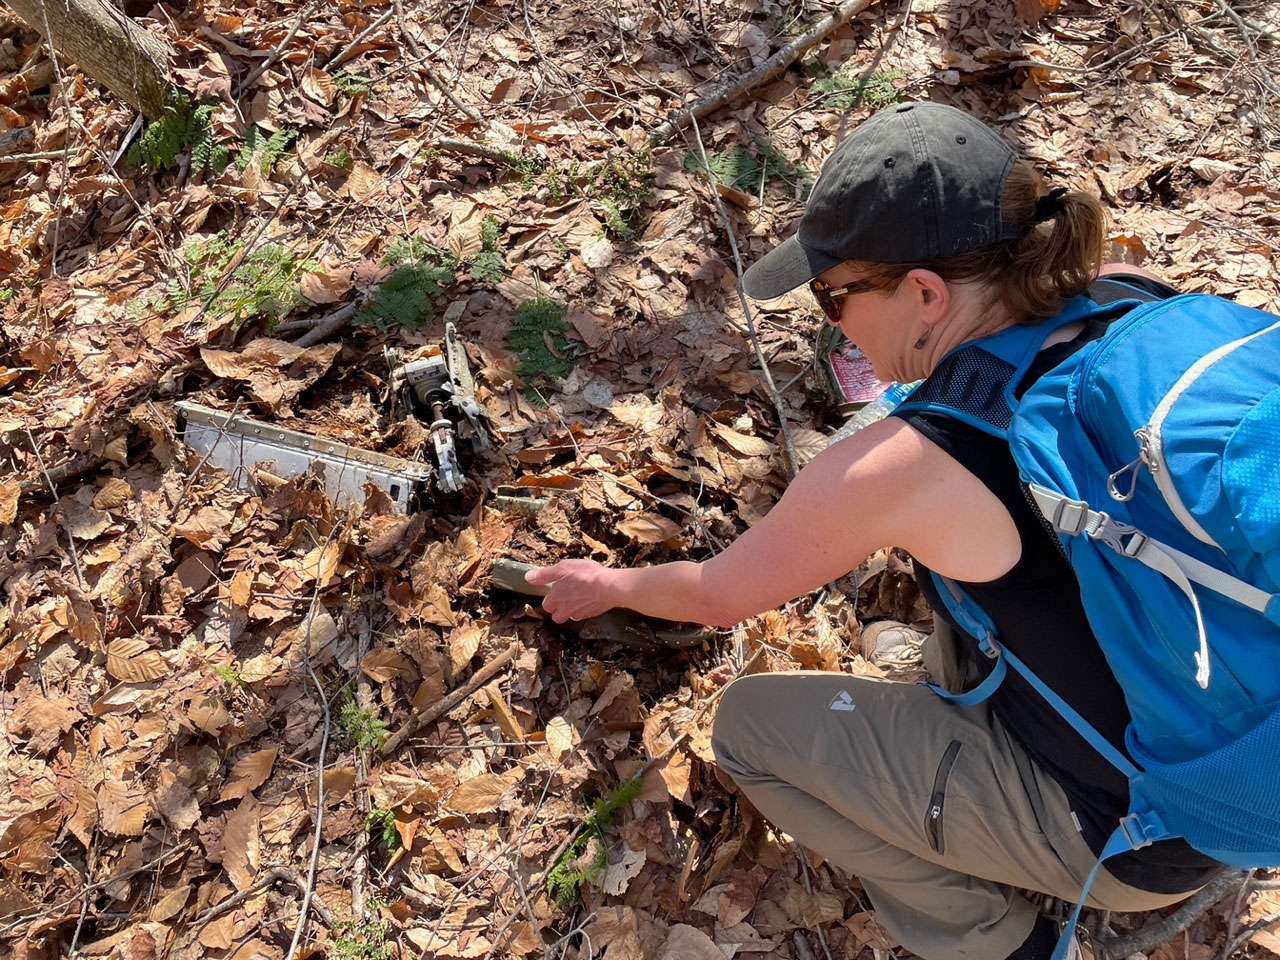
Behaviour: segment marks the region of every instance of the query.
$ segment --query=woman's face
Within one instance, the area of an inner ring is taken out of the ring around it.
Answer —
[[[926,375],[917,369],[922,358],[919,350],[913,347],[925,327],[909,275],[894,291],[873,291],[852,293],[840,299],[838,325],[846,337],[860,349],[870,362],[877,377],[886,381],[909,382]],[[832,268],[818,278],[834,289],[863,279],[854,265],[846,263]]]

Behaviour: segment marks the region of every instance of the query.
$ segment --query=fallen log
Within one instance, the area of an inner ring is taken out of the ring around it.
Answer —
[[[86,74],[152,121],[161,118],[175,90],[170,79],[170,50],[162,41],[148,33],[107,0],[6,0],[7,5],[33,29],[41,34],[58,55],[80,67]]]

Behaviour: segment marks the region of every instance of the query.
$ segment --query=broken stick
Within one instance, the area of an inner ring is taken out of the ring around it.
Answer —
[[[410,718],[403,726],[386,740],[380,749],[381,756],[390,756],[408,739],[446,713],[452,710],[491,680],[509,664],[521,650],[519,641],[513,641],[507,649],[480,669],[463,685],[448,694],[427,710]]]

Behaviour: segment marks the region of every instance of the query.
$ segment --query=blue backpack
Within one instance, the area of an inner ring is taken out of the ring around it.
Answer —
[[[1183,295],[1157,300],[1136,286],[1104,280],[1043,325],[1016,327],[953,351],[899,409],[941,412],[1007,441],[1029,497],[1058,541],[1077,578],[1086,615],[1131,710],[1125,754],[1117,750],[1010,652],[1002,649],[991,620],[954,581],[934,577],[950,614],[997,663],[988,678],[972,692],[941,695],[965,705],[989,698],[1010,667],[1021,673],[1130,782],[1130,810],[1109,840],[1081,895],[1082,904],[1103,859],[1174,836],[1227,865],[1243,869],[1280,864],[1280,318],[1209,295]],[[1110,321],[1105,332],[1041,377],[1018,400],[1013,393],[1051,331],[1090,318]]]

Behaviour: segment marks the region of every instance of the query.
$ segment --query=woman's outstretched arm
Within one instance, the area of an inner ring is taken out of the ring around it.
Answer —
[[[1017,535],[1009,516],[990,493],[952,459],[903,422],[890,417],[825,450],[797,475],[773,509],[722,553],[701,563],[685,561],[635,568],[608,568],[589,560],[569,560],[530,572],[529,581],[552,587],[542,604],[556,622],[595,616],[613,607],[627,607],[649,616],[726,627],[827,584],[855,568],[877,549],[890,544],[904,547],[925,560],[979,580],[987,568],[996,576],[1009,566],[1007,539],[1013,537],[1012,561],[1017,558]],[[966,541],[967,525],[986,516],[989,533],[1006,544],[1003,557],[987,558],[984,549]]]

